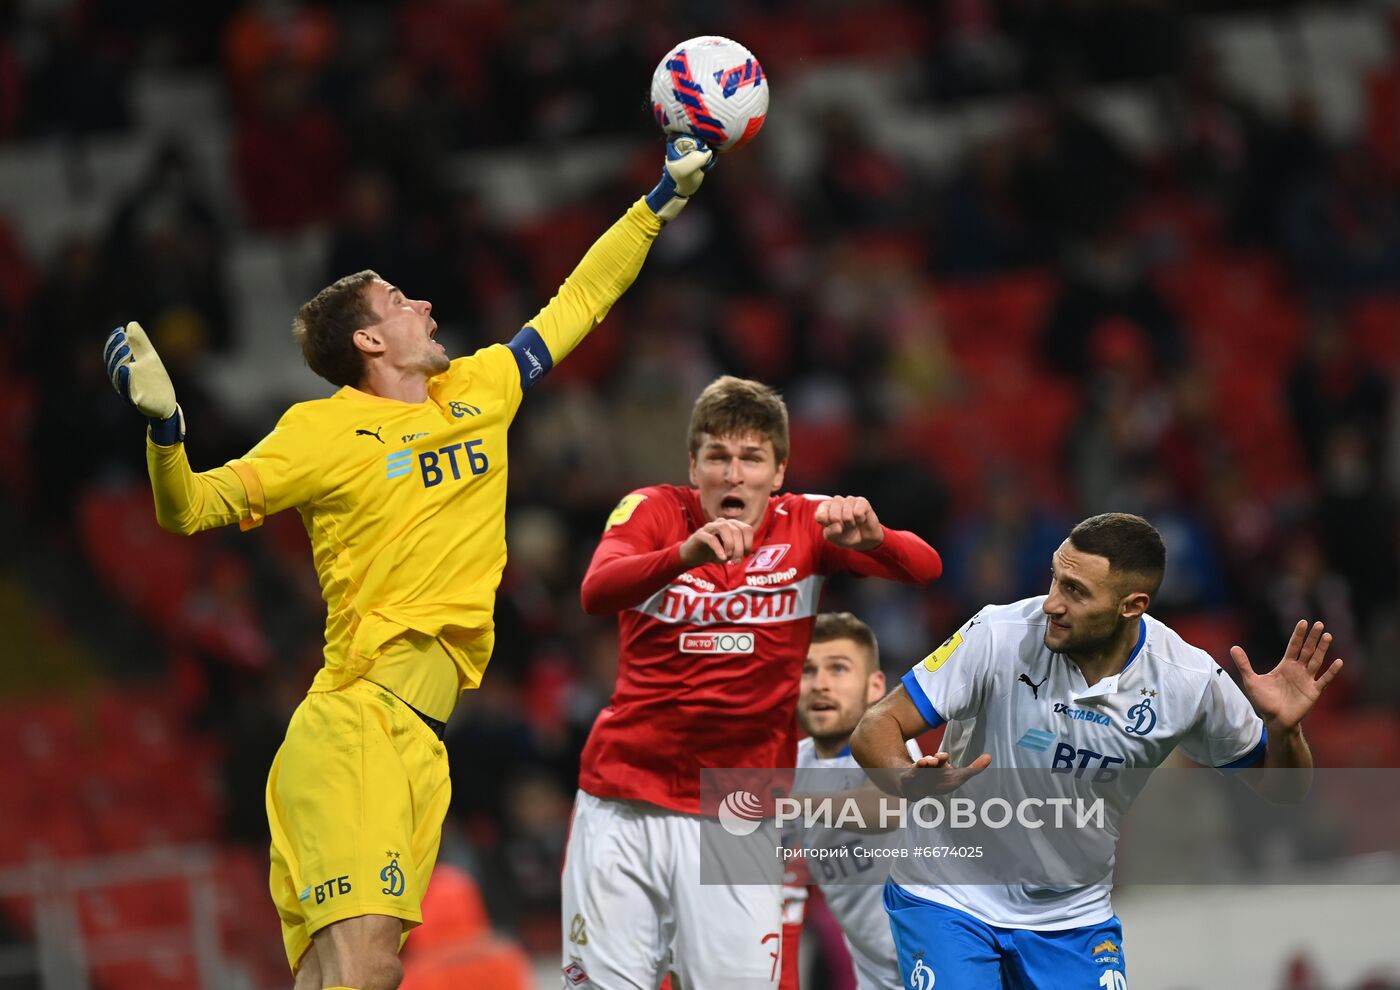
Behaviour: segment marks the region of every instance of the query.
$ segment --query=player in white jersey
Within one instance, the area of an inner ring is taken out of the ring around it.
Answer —
[[[869,787],[868,780],[850,752],[850,736],[867,708],[885,694],[885,677],[879,666],[877,641],[870,627],[849,612],[820,614],[815,621],[803,670],[797,709],[798,723],[809,736],[798,743],[795,792],[831,792]],[[853,962],[858,990],[899,990],[902,986],[889,925],[882,904],[882,887],[854,875],[858,871],[873,870],[890,860],[854,854],[841,858],[817,858],[807,865],[812,879],[819,886],[842,931]],[[904,840],[898,834],[872,835],[849,830],[830,830],[837,834],[807,837],[811,848],[899,843]],[[906,746],[913,759],[921,755],[912,739]]]
[[[1300,724],[1343,662],[1325,663],[1331,638],[1319,623],[1298,622],[1280,664],[1267,674],[1257,675],[1240,646],[1231,651],[1242,680],[1238,687],[1209,656],[1145,613],[1165,571],[1165,549],[1156,530],[1138,516],[1111,512],[1080,522],[1053,555],[1049,594],[1009,605],[986,607],[904,677],[901,686],[869,710],[852,736],[853,755],[880,780],[913,796],[925,789],[910,767],[963,766],[946,774],[965,775],[986,768],[1156,768],[1177,745],[1195,762],[1223,769],[1256,767],[1310,770],[1313,762]],[[910,988],[1095,987],[1126,988],[1122,932],[1105,884],[1073,887],[930,884],[897,862],[884,892],[903,977]],[[1307,783],[1307,773],[1266,776],[1252,770],[1244,778],[1268,798],[1296,799]],[[904,751],[904,741],[946,721],[945,753],[913,762]]]

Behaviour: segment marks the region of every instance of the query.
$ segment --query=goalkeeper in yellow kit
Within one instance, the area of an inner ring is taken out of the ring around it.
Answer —
[[[301,307],[293,328],[309,367],[340,389],[329,398],[295,404],[248,454],[212,471],[193,473],[182,443],[185,426],[168,376],[141,327],[133,322],[109,335],[105,356],[114,387],[149,418],[147,458],[158,521],[165,529],[187,534],[232,523],[249,530],[282,509],[296,508],[307,528],[327,610],[325,663],[292,718],[269,775],[266,797],[271,838],[271,887],[297,989],[393,990],[403,974],[397,957],[408,930],[421,922],[420,902],[434,865],[450,792],[442,729],[462,691],[478,687],[492,652],[494,597],[506,558],[507,431],[525,392],[581,341],[634,280],[655,237],[699,186],[714,154],[694,138],[677,137],[668,146],[661,181],[594,244],[554,297],[508,344],[495,344],[453,361],[436,340],[430,302],[413,299],[369,270],[341,278]]]

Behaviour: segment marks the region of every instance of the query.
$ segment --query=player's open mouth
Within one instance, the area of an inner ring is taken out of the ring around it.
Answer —
[[[724,497],[721,501],[720,506],[721,511],[736,511],[741,512],[745,509],[745,504],[742,498],[733,495]]]
[[[832,702],[822,701],[813,701],[808,709],[813,712],[836,711],[838,706]]]

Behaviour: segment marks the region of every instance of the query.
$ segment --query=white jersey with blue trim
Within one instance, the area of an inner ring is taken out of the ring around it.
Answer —
[[[1147,615],[1140,619],[1138,640],[1122,671],[1089,686],[1075,661],[1045,646],[1044,595],[1007,605],[987,606],[905,675],[901,683],[929,725],[948,723],[943,748],[958,767],[987,752],[994,768],[1155,769],[1178,745],[1194,762],[1223,769],[1250,767],[1262,759],[1267,741],[1264,724],[1236,684],[1205,651],[1192,646],[1167,626]],[[964,911],[994,926],[1058,930],[1100,923],[1113,915],[1107,884],[1050,891],[1022,885],[932,885],[901,881],[903,871],[897,862],[891,877],[913,895]]]
[[[853,853],[844,859],[813,859],[808,869],[842,930],[854,966],[858,990],[903,990],[888,917],[883,906],[883,884],[850,882],[847,871],[872,869],[889,861]],[[794,791],[827,793],[869,786],[869,779],[851,754],[849,744],[834,758],[817,757],[814,740],[809,737],[798,742]],[[837,845],[902,846],[904,837],[895,832],[879,834],[844,830],[824,830],[822,837],[811,836],[808,847],[833,847]],[[910,756],[916,760],[921,754],[915,741],[909,741]],[[832,771],[804,778],[803,770]],[[848,770],[849,774],[837,775],[837,770]]]

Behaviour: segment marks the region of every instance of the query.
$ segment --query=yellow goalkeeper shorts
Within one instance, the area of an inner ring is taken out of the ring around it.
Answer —
[[[270,890],[280,915],[286,953],[294,973],[318,930],[336,921],[364,915],[384,915],[403,919],[404,933],[422,922],[420,904],[435,863],[451,791],[445,746],[413,711],[390,692],[368,681],[357,680],[336,691],[310,693],[296,709],[269,773],[266,798],[271,838]]]

